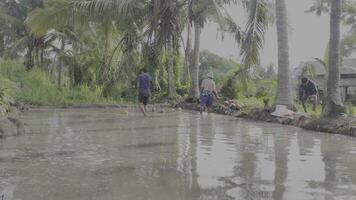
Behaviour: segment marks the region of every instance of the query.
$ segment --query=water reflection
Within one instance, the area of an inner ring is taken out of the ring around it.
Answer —
[[[30,127],[31,133],[17,137],[10,137],[0,141],[0,198],[3,193],[6,200],[86,199],[136,199],[220,199],[289,199],[322,199],[326,200],[341,199],[353,199],[356,194],[356,138],[304,131],[298,128],[240,120],[220,115],[202,115],[186,112],[173,112],[162,114],[153,114],[148,118],[144,118],[138,113],[131,112],[128,116],[114,110],[48,110],[27,113],[22,117]]]

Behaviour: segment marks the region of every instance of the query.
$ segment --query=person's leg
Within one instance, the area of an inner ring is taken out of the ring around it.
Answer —
[[[204,106],[200,106],[200,114],[203,114],[204,110],[205,112],[205,107]]]
[[[206,104],[208,109],[208,113],[211,113],[212,112],[213,100],[214,99],[212,95],[210,95],[209,94],[208,99]]]
[[[146,114],[147,112],[147,107],[149,100],[149,96],[144,96],[143,101],[145,112]]]
[[[139,101],[139,108],[143,115],[146,116],[146,111],[144,103],[144,96],[140,94],[139,95],[138,99]]]
[[[302,107],[303,105],[304,112],[308,112],[307,111],[305,103],[305,100],[304,99],[300,102],[302,102]]]
[[[316,111],[317,102],[318,100],[317,95],[312,95],[313,111]]]
[[[141,101],[139,104],[139,108],[143,115],[146,116],[147,114],[146,113],[145,106]]]
[[[202,114],[204,112],[207,105],[207,100],[208,100],[206,95],[201,95],[200,100],[200,113]]]

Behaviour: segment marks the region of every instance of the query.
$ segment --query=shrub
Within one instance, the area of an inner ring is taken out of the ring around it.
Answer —
[[[2,87],[9,88],[9,94],[13,94],[18,99],[28,104],[41,105],[62,105],[85,104],[93,104],[112,103],[114,100],[103,98],[102,95],[102,88],[97,86],[91,87],[84,85],[79,85],[73,88],[69,87],[58,88],[50,79],[48,74],[44,69],[35,68],[29,71],[26,71],[24,66],[18,61],[6,61],[0,60],[0,83]]]

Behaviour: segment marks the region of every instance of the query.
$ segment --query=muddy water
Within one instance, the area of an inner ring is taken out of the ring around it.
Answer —
[[[218,115],[200,115],[195,113],[183,112],[156,113],[147,118],[133,112],[126,113],[118,110],[77,110],[39,110],[26,113],[22,117],[29,127],[30,133],[22,136],[10,137],[0,140],[0,199],[9,200],[162,200],[184,199],[188,200],[205,199],[242,199],[311,200],[356,199],[356,138],[304,131],[298,128],[246,121]]]

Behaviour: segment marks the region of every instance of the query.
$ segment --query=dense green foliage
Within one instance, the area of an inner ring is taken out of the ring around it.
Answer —
[[[102,92],[101,88],[95,87],[91,87],[84,85],[79,85],[73,88],[66,88],[68,87],[59,88],[54,84],[51,81],[47,72],[42,69],[37,68],[30,71],[26,71],[24,66],[18,62],[14,61],[0,61],[0,73],[1,79],[2,87],[2,91],[6,92],[9,96],[13,96],[17,99],[29,104],[44,105],[62,105],[85,104],[93,104],[110,103],[111,99],[106,99],[102,97]],[[2,95],[3,98],[9,98],[5,95]],[[11,99],[4,102],[13,102]]]
[[[266,69],[260,66],[259,52],[263,47],[264,34],[272,20],[271,8],[275,6],[264,0],[179,0],[175,1],[171,0],[115,0],[111,1],[91,0],[34,0],[28,1],[0,0],[0,56],[2,60],[0,64],[0,106],[6,109],[14,102],[14,98],[31,104],[48,105],[59,105],[136,102],[136,78],[141,68],[147,68],[153,79],[153,101],[165,101],[170,97],[187,97],[192,85],[202,80],[208,72],[213,72],[221,96],[238,99],[247,105],[263,106],[264,101],[271,105],[275,102],[277,79],[275,70],[272,65]],[[182,35],[188,27],[197,31],[198,37],[201,29],[209,22],[217,23],[221,33],[231,34],[239,45],[241,54],[241,63],[226,59],[205,50],[199,52],[199,44],[198,38],[194,38],[194,45],[184,41]],[[355,48],[356,6],[352,1],[344,0],[343,21],[351,28],[342,42],[342,51],[344,56],[350,56]],[[225,9],[228,5],[238,2],[244,7],[248,18],[244,28],[239,27],[232,19]],[[328,0],[317,1],[310,11],[319,13],[329,11]],[[197,77],[190,76],[193,68],[198,69]]]

